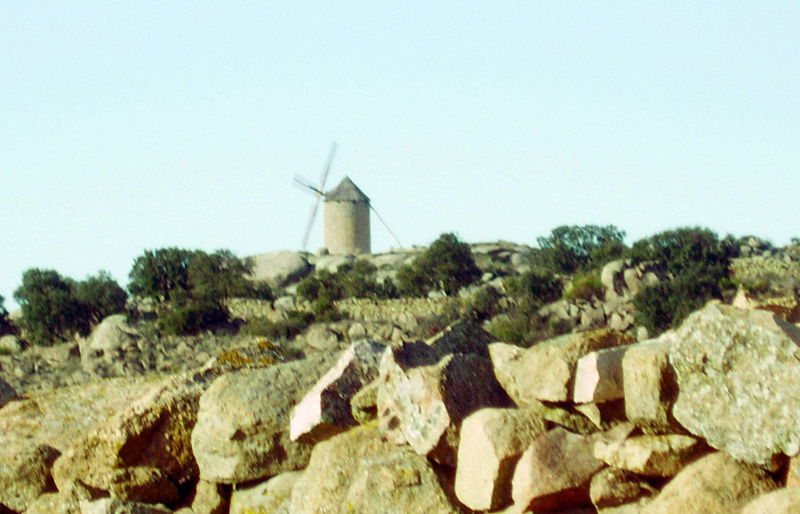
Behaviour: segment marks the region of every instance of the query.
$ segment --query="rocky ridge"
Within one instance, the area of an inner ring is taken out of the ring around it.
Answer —
[[[732,306],[713,302],[689,317],[678,329],[649,340],[633,325],[629,301],[643,285],[665,279],[658,271],[617,261],[602,270],[603,298],[555,302],[542,311],[569,323],[574,331],[525,349],[501,342],[473,323],[459,323],[427,339],[424,317],[437,307],[443,312],[455,301],[446,297],[379,305],[349,301],[350,320],[315,325],[293,341],[282,343],[244,336],[161,339],[120,317],[107,318],[88,338],[50,348],[17,348],[10,341],[0,360],[0,512],[267,512],[272,513],[367,512],[792,512],[800,500],[797,476],[800,424],[795,403],[800,396],[800,335],[785,301],[755,300],[742,294]],[[501,269],[525,270],[520,250],[499,243],[475,252],[485,272],[482,287],[500,287]],[[277,315],[296,302],[288,282],[281,301],[248,307],[251,313]],[[385,274],[408,257],[375,256]],[[320,261],[305,257],[309,266],[335,266],[338,258],[327,256]]]

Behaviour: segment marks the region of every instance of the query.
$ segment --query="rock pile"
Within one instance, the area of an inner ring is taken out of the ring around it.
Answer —
[[[769,312],[710,303],[675,330],[639,343],[631,335],[604,329],[567,334],[525,349],[502,343],[472,324],[460,322],[427,341],[357,341],[343,350],[319,351],[302,360],[283,362],[278,351],[263,341],[247,351],[228,352],[192,370],[172,375],[106,380],[22,396],[0,381],[0,511],[43,512],[324,513],[600,512],[615,513],[796,512],[800,501],[797,459],[800,440],[800,329]],[[133,336],[113,321],[107,327],[122,346]],[[116,346],[88,340],[100,360]]]

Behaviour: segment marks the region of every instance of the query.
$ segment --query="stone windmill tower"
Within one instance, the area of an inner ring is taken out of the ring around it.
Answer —
[[[332,254],[354,254],[358,253],[367,254],[371,252],[370,220],[371,207],[369,198],[346,176],[334,190],[325,192],[324,187],[336,148],[335,143],[331,150],[318,187],[314,186],[296,176],[295,181],[312,191],[317,197],[310,216],[303,239],[303,249],[307,246],[308,240],[318,209],[320,201],[324,198],[324,244],[328,252]]]
[[[325,194],[323,213],[324,225],[324,244],[330,254],[351,254],[356,253],[369,254],[371,250],[370,221],[370,199],[351,181],[350,177],[345,177],[337,187]]]

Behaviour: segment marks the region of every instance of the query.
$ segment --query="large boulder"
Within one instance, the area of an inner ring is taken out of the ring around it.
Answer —
[[[304,436],[315,441],[321,440],[357,424],[352,414],[350,400],[360,389],[377,377],[380,358],[385,346],[379,343],[363,340],[348,347],[333,367],[325,373],[292,411],[290,423],[290,439],[295,441]]]
[[[670,435],[647,435],[631,437],[622,441],[599,441],[595,444],[594,451],[595,457],[615,468],[629,471],[640,475],[652,477],[667,477],[674,476],[687,464],[702,454],[707,448],[702,442],[690,436],[675,434]]]
[[[311,271],[311,267],[307,259],[299,253],[291,251],[277,251],[256,255],[251,257],[253,264],[252,279],[259,281],[265,281],[272,287],[281,287],[300,279]]]
[[[231,497],[229,514],[290,514],[289,510],[292,491],[303,472],[296,471],[282,473],[266,481],[250,487],[237,487]]]
[[[116,314],[107,317],[93,329],[88,338],[81,340],[79,347],[82,361],[85,368],[89,369],[95,360],[110,362],[121,357],[124,348],[134,344],[142,336],[127,323],[127,316],[123,314]]]
[[[605,468],[593,476],[590,485],[590,495],[592,503],[599,512],[614,512],[614,509],[624,505],[632,505],[632,512],[638,512],[639,504],[647,501],[658,492],[648,483],[640,477],[627,471],[611,468]]]
[[[87,433],[109,422],[119,411],[123,410],[142,396],[150,393],[163,383],[164,379],[145,382],[141,380],[116,379],[32,394],[8,404],[0,410],[0,503],[18,511],[24,510],[40,495],[51,490],[53,462],[61,455],[80,442]]]
[[[123,489],[127,487],[125,483],[138,490],[140,479],[145,481],[142,487],[147,488],[151,478],[159,489],[163,485],[161,473],[173,484],[179,488],[195,480],[198,472],[191,445],[191,433],[196,421],[198,403],[201,395],[209,385],[210,377],[208,373],[192,372],[151,381],[140,389],[140,394],[103,423],[73,443],[55,462],[52,471],[54,481],[60,490],[79,480],[92,487],[107,491],[113,487]],[[158,474],[144,470],[129,473],[119,472],[126,468],[147,468],[158,470]]]
[[[529,509],[535,512],[561,510],[570,508],[590,505],[590,482],[594,474],[605,466],[603,462],[594,457],[592,450],[597,438],[593,436],[581,436],[559,427],[551,430],[535,439],[529,448],[523,453],[516,466],[512,483],[512,496],[516,507],[520,509]]]
[[[461,503],[474,510],[494,510],[511,504],[511,484],[514,468],[521,455],[536,438],[547,430],[547,424],[543,418],[531,412],[518,409],[481,409],[465,419],[461,426],[455,481],[455,491]]]
[[[640,427],[662,432],[673,432],[683,430],[672,415],[672,407],[677,396],[678,388],[674,370],[669,360],[669,352],[676,341],[675,332],[667,332],[658,338],[633,345],[625,352],[622,362],[625,409],[628,420]]]
[[[723,452],[716,452],[700,459],[687,466],[664,487],[655,499],[641,510],[641,514],[669,514],[677,512],[688,514],[697,514],[731,512],[737,512],[753,498],[775,489],[777,485],[767,472],[757,466],[739,462]]]
[[[778,454],[795,455],[800,449],[800,329],[765,311],[746,311],[711,302],[703,309],[690,315],[676,331],[677,342],[671,347],[669,358],[676,373],[678,393],[673,410],[674,417],[692,433],[706,439],[711,446],[725,451],[737,459],[763,465],[772,464]]]
[[[315,514],[323,512],[333,514],[399,512],[422,512],[432,514],[454,514],[459,511],[452,506],[436,474],[426,458],[403,446],[396,446],[384,440],[375,426],[361,426],[333,437],[315,446],[308,467],[293,487],[289,512],[293,514]]]
[[[383,356],[380,369],[382,382],[378,389],[377,406],[381,430],[390,441],[396,444],[409,444],[413,450],[422,455],[430,455],[432,459],[449,466],[455,466],[455,452],[458,442],[458,431],[463,419],[481,408],[510,406],[511,402],[495,378],[491,361],[482,355],[457,353],[448,354],[435,364],[407,367],[406,358],[417,359],[422,356],[414,353],[409,344],[398,347],[388,347]],[[426,345],[418,342],[418,350],[424,350]]]
[[[792,514],[800,512],[800,488],[795,488],[787,487],[760,496],[749,503],[742,509],[741,514],[761,514],[765,513],[774,514]]]
[[[237,483],[253,480],[304,467],[312,450],[310,443],[290,441],[289,432],[290,411],[330,365],[333,356],[320,355],[308,359],[276,364],[268,368],[243,370],[221,376],[215,380],[200,400],[197,422],[191,437],[192,446],[202,478],[208,481],[224,483]]]
[[[524,349],[503,343],[493,343],[489,347],[497,378],[514,401],[521,406],[541,401],[563,402],[572,400],[576,365],[579,359],[591,352],[634,342],[632,337],[626,334],[603,329],[591,331],[567,334],[540,343],[528,349]]]
[[[626,352],[633,345],[625,345],[589,353],[581,358],[577,364],[573,397],[573,401],[577,403],[591,403],[606,402],[620,399],[624,397],[624,390],[622,364],[622,360]]]

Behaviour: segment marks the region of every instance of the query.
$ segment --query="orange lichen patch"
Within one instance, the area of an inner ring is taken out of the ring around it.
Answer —
[[[263,339],[264,340],[259,340],[257,343],[258,348],[262,349],[263,350],[276,350],[276,347],[269,340]]]

